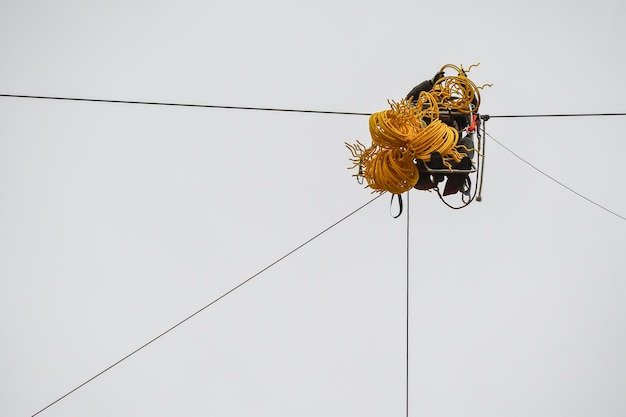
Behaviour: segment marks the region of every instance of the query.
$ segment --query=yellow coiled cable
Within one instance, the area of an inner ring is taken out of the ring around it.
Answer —
[[[450,110],[456,110],[463,113],[477,112],[481,100],[479,88],[467,77],[467,73],[473,67],[480,64],[473,64],[467,70],[452,64],[446,64],[440,69],[439,73],[444,73],[447,68],[453,69],[457,72],[457,76],[448,76],[442,77],[436,81],[431,91],[436,97],[440,107]]]
[[[366,178],[369,188],[377,192],[388,191],[396,194],[400,194],[414,187],[419,177],[419,172],[410,154],[397,149],[392,149],[378,148],[376,151],[371,153],[371,157],[365,165],[364,176]]]
[[[414,158],[429,161],[433,152],[438,152],[444,157],[448,156],[458,143],[458,131],[442,122],[438,119],[433,121],[424,129],[420,133],[410,144],[409,148]],[[461,158],[452,157],[458,162]]]
[[[415,138],[417,130],[420,126],[420,122],[415,116],[414,112],[403,103],[398,103],[390,102],[391,110],[387,110],[375,113],[370,116],[369,123],[369,128],[373,143],[384,148],[399,148],[406,147],[410,141]]]

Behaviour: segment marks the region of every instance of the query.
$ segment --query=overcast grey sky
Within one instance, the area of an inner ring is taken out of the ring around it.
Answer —
[[[345,142],[370,142],[367,117],[0,98],[0,416],[30,416],[373,198],[351,175]],[[469,74],[477,84],[494,83],[484,91],[481,112],[491,115],[623,112],[626,24],[626,4],[618,0],[497,2],[335,1],[0,1],[0,93],[373,113],[384,109],[445,64],[482,64]],[[488,138],[483,201],[460,211],[448,210],[432,192],[410,192],[410,416],[622,416],[626,414],[625,275],[623,269],[626,222],[549,180]],[[46,410],[41,416],[403,416],[405,412],[406,334],[406,217],[391,219],[385,195],[183,325]],[[625,117],[490,119],[487,133],[531,163],[593,201],[626,217],[623,138]]]

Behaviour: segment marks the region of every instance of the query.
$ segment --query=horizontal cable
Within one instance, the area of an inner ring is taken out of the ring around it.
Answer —
[[[568,190],[578,196],[613,215],[626,221],[626,217],[623,216],[599,204],[569,187],[548,174],[535,166],[514,152],[496,139],[491,135],[487,133],[487,136],[495,142],[514,156],[538,172],[556,183],[562,187]]]
[[[300,249],[331,229],[350,217],[376,200],[381,197],[384,193],[380,194],[334,223],[306,241],[279,258],[234,287],[195,312],[177,323],[130,353],[87,380],[32,415],[34,417],[60,401],[87,384],[151,344],[208,308],[225,297],[241,287],[259,275]]]
[[[306,113],[345,115],[369,116],[370,113],[349,112],[297,109],[275,108],[255,107],[235,106],[196,104],[165,102],[136,101],[103,99],[81,98],[65,97],[43,96],[20,95],[0,94],[0,97],[53,100],[108,103],[145,105],[162,106],[193,107],[202,108],[229,109],[280,112]]]
[[[569,117],[589,117],[612,116],[626,116],[626,113],[616,112],[618,113],[583,113],[561,114],[537,114],[515,115],[489,115],[489,118],[536,118]]]
[[[263,111],[301,113],[343,115],[366,116],[371,116],[371,113],[360,112],[332,111],[304,109],[273,108],[261,107],[234,106],[218,105],[199,104],[164,102],[140,101],[105,99],[82,98],[70,97],[48,96],[0,94],[0,97],[53,100],[88,102],[127,104],[163,106],[190,107],[224,109]],[[561,117],[587,117],[610,116],[626,116],[626,113],[614,112],[616,113],[584,113],[562,114],[543,114],[509,115],[489,115],[488,118],[538,118]]]

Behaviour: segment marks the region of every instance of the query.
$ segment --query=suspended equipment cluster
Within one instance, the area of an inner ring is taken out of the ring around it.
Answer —
[[[479,121],[477,114],[480,104],[480,89],[466,76],[470,68],[466,70],[451,64],[445,64],[434,78],[426,82],[426,88],[422,88],[417,97],[409,96],[397,102],[389,101],[390,109],[372,114],[369,119],[369,129],[372,141],[371,146],[367,147],[357,140],[355,144],[345,143],[353,155],[350,159],[353,164],[350,168],[358,168],[358,173],[354,174],[361,184],[365,178],[367,186],[375,192],[387,191],[397,195],[416,187],[421,175],[429,175],[423,168],[430,162],[433,154],[437,153],[442,157],[444,169],[452,173],[463,157],[476,153],[480,156],[480,149],[459,144],[459,138],[463,130],[474,135],[477,130],[476,126]],[[456,70],[456,75],[446,76],[445,69]],[[462,120],[458,124],[459,116]]]

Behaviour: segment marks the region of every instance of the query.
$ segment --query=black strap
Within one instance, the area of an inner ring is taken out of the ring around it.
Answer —
[[[392,194],[391,200],[390,203],[390,213],[393,218],[397,218],[402,214],[403,210],[403,203],[402,196],[399,194]],[[394,197],[398,197],[399,205],[399,210],[397,215],[393,215],[392,211],[393,201],[394,201]]]

